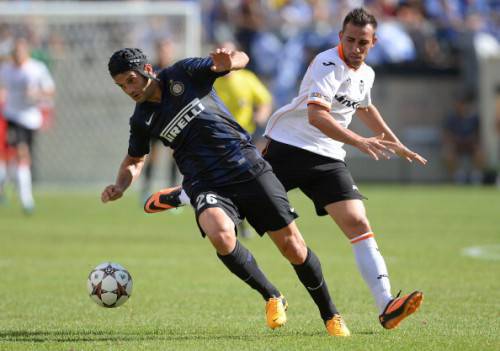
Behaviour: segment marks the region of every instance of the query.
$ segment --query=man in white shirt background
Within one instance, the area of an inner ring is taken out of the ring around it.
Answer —
[[[53,98],[55,87],[54,81],[45,65],[41,62],[30,57],[30,49],[27,39],[20,37],[14,41],[11,60],[3,63],[0,69],[0,96],[3,100],[3,115],[7,122],[7,142],[15,151],[14,167],[15,171],[15,178],[21,204],[25,213],[30,215],[33,211],[35,204],[32,191],[31,163],[35,133],[42,125],[42,113],[40,109],[40,104]],[[7,167],[5,162],[0,162],[0,193],[7,178]]]

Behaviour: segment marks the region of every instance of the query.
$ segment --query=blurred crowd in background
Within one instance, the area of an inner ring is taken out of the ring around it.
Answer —
[[[391,72],[400,71],[406,74],[431,70],[463,73],[470,76],[464,79],[473,80],[474,74],[473,69],[476,52],[495,52],[499,49],[500,31],[500,1],[496,0],[199,0],[184,0],[200,3],[202,16],[203,43],[210,48],[219,43],[230,41],[238,44],[251,58],[249,68],[267,82],[275,98],[277,106],[283,105],[293,96],[297,80],[302,76],[312,57],[317,53],[337,44],[343,18],[350,9],[363,6],[375,15],[379,23],[377,31],[378,42],[366,62],[381,71],[388,68]],[[21,34],[29,36],[34,50],[34,56],[50,64],[50,56],[57,56],[64,46],[55,32],[45,37],[35,20],[34,25],[15,28],[0,24],[0,55],[7,53],[12,43],[12,37]],[[170,35],[175,37],[175,27],[154,27],[155,33],[144,33],[150,41]]]
[[[456,139],[454,133],[459,136],[469,133],[468,142],[475,145],[468,152],[474,157],[470,164],[481,169],[481,153],[479,149],[479,119],[477,115],[477,55],[497,55],[500,50],[500,1],[494,0],[205,0],[195,1],[201,5],[203,53],[207,53],[221,43],[232,43],[249,54],[251,60],[248,69],[258,76],[271,93],[274,109],[287,103],[295,96],[300,80],[313,57],[319,52],[336,45],[344,16],[353,8],[363,6],[375,15],[379,23],[377,31],[378,41],[368,58],[367,63],[373,66],[378,75],[386,73],[403,75],[428,74],[448,74],[460,76],[463,82],[457,106],[450,106],[450,116],[443,116],[443,159],[450,172],[450,177],[458,182],[474,182],[480,178],[476,171],[469,177],[464,177],[461,170],[458,175],[457,157],[452,154],[466,150],[465,145],[453,146]],[[56,31],[44,31],[36,17],[27,22],[14,25],[0,22],[0,60],[9,61],[15,38],[21,36],[30,40],[32,57],[45,63],[49,69],[73,45],[83,45],[85,40],[98,40],[97,37],[82,38],[79,43],[68,44]],[[143,45],[154,48],[156,43],[167,40],[171,42],[170,50],[174,51],[176,44],[175,25],[164,25],[160,24],[140,33],[135,37],[149,41]],[[468,120],[460,128],[460,117],[453,120],[452,116],[475,116],[474,122]],[[170,52],[171,60],[181,58],[174,52]],[[30,1],[11,1],[26,3]],[[152,57],[155,62],[159,57]]]
[[[375,15],[379,23],[377,31],[378,41],[376,47],[371,51],[367,63],[379,69],[388,68],[393,72],[399,70],[407,74],[424,70],[447,71],[466,71],[467,79],[473,80],[474,73],[467,70],[473,70],[474,63],[476,50],[497,51],[500,37],[500,2],[488,0],[338,0],[262,0],[213,0],[204,2],[205,35],[210,43],[233,39],[251,56],[250,68],[269,83],[278,106],[288,102],[295,92],[295,82],[302,76],[314,54],[338,44],[338,34],[345,14],[354,7],[364,6]],[[470,92],[475,93],[472,86]]]

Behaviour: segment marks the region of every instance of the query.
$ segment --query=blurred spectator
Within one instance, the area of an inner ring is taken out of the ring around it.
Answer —
[[[479,60],[483,58],[497,55],[500,51],[500,46],[497,39],[493,35],[488,33],[485,28],[483,19],[477,14],[469,14],[465,20],[463,31],[461,34],[459,43],[461,56],[460,65],[460,69],[466,93],[475,97],[479,89],[478,81],[479,77]]]
[[[4,63],[0,70],[0,97],[4,98],[3,104],[4,108],[3,113],[8,125],[8,144],[15,149],[15,159],[16,181],[22,206],[26,214],[32,213],[35,205],[32,192],[32,181],[31,164],[35,132],[42,126],[43,118],[39,106],[46,101],[52,99],[55,87],[54,82],[46,66],[41,62],[30,57],[30,50],[28,42],[25,38],[17,38],[14,43],[11,62]],[[6,181],[6,174],[0,173],[0,187]]]
[[[377,44],[371,51],[366,61],[370,65],[396,64],[407,63],[415,60],[417,56],[417,53],[412,39],[405,29],[402,23],[396,20],[382,22],[378,27],[376,34],[378,39]]]
[[[141,201],[149,197],[155,168],[157,168],[159,161],[159,153],[161,149],[161,142],[158,138],[151,140],[150,152],[144,167],[144,173],[141,194]],[[167,67],[175,60],[175,45],[170,37],[166,37],[157,41],[155,47],[156,61],[153,65],[154,72],[158,72]],[[178,171],[177,166],[172,157],[170,157],[168,167],[169,178],[167,182],[169,186],[177,185],[179,183],[178,178]]]
[[[271,84],[273,95],[277,106],[283,105],[289,102],[297,94],[297,86],[310,63],[315,56],[320,52],[328,48],[336,45],[338,41],[338,32],[339,28],[332,27],[331,22],[332,9],[325,0],[309,0],[310,10],[304,11],[304,2],[291,1],[286,4],[279,13],[282,19],[283,23],[288,23],[289,27],[295,27],[295,30],[282,30],[283,46],[279,53],[279,59],[275,61],[279,63],[279,69],[277,69]],[[288,13],[303,13],[303,19],[299,20]],[[290,8],[294,8],[293,12]]]
[[[396,19],[401,23],[412,40],[415,48],[415,56],[413,60],[413,65],[425,65],[429,67],[448,67],[449,63],[439,43],[436,38],[436,30],[434,26],[429,20],[425,18],[424,10],[419,2],[402,2],[396,10]]]
[[[0,180],[4,180],[0,182],[0,204],[3,204],[5,201],[5,193],[4,184],[7,177],[7,123],[2,114],[3,107],[4,106],[0,105]],[[4,100],[0,95],[0,101]]]
[[[461,97],[456,100],[454,109],[445,120],[443,131],[443,155],[449,173],[456,184],[480,184],[482,180],[484,164],[484,158],[480,141],[479,118],[474,108],[472,99],[469,97]]]
[[[263,2],[254,0],[240,0],[239,5],[236,9],[234,16],[235,30],[235,37],[241,49],[249,55],[250,61],[247,68],[253,71],[261,77],[268,78],[276,74],[278,69],[281,49],[282,44],[275,33],[270,30],[271,23],[270,18],[271,14]]]
[[[239,124],[248,132],[252,135],[252,140],[259,150],[261,151],[265,148],[266,140],[263,135],[266,124],[272,110],[272,99],[271,94],[265,86],[254,73],[246,69],[240,69],[242,70],[232,71],[223,76],[218,78],[214,83],[214,87],[218,95]],[[250,237],[251,231],[246,222],[242,222],[238,228],[239,234],[243,237]],[[234,43],[230,42],[225,42],[217,47],[224,47],[233,50],[237,49]]]

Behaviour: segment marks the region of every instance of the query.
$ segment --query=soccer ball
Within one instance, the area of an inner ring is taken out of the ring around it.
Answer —
[[[110,262],[105,262],[94,268],[90,273],[87,280],[87,288],[90,298],[99,305],[105,307],[118,307],[127,301],[131,295],[132,289],[132,278],[129,272],[119,264]]]

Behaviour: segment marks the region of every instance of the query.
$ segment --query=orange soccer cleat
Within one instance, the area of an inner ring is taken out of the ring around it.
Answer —
[[[174,187],[163,189],[151,195],[146,201],[144,205],[144,211],[147,213],[155,213],[164,211],[182,206],[179,196],[180,196],[182,189],[181,185]]]
[[[383,312],[379,317],[380,322],[384,328],[389,329],[395,328],[406,318],[418,310],[423,300],[423,293],[419,291],[415,291],[412,293],[399,298],[400,292],[399,292],[395,299],[391,300],[387,305]]]
[[[287,320],[286,311],[288,307],[288,303],[282,294],[280,297],[271,297],[266,303],[266,309],[265,307],[266,314],[266,318],[268,326],[272,329],[275,329],[284,325]]]
[[[331,336],[339,336],[346,337],[351,335],[351,334],[344,321],[342,317],[338,314],[337,314],[327,321],[325,325],[328,333]]]

